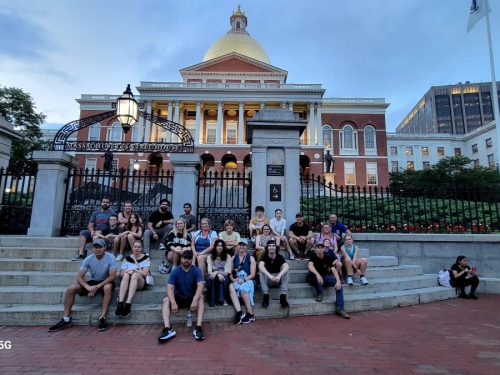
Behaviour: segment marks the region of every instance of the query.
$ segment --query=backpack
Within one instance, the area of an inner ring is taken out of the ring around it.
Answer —
[[[453,286],[451,284],[450,272],[449,270],[443,269],[438,272],[438,282],[440,286],[447,287],[449,288]]]

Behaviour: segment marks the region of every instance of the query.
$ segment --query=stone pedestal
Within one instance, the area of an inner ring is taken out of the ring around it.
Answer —
[[[328,186],[329,183],[331,183],[333,187],[335,184],[335,173],[329,172],[328,173],[324,173],[325,182]]]
[[[197,196],[198,188],[197,184],[198,180],[198,171],[200,167],[200,158],[198,154],[170,154],[170,161],[174,167],[173,191],[172,206],[172,213],[175,219],[184,214],[183,207],[184,203],[191,203],[192,207],[192,214],[196,216],[197,202]]]
[[[299,170],[300,144],[300,136],[307,125],[307,121],[298,119],[298,116],[286,109],[264,109],[257,113],[252,120],[247,122],[247,134],[248,140],[252,145],[252,213],[257,205],[263,205],[266,210],[266,215],[270,218],[274,217],[274,212],[278,207],[283,211],[283,215],[289,225],[295,221],[295,215],[300,209],[300,174]]]
[[[68,174],[68,170],[77,166],[77,162],[76,158],[62,151],[34,151],[33,158],[38,164],[38,168],[36,186],[33,203],[30,226],[28,230],[28,236],[35,236],[52,237],[61,235],[61,227],[65,201],[64,200],[66,191],[66,179]]]

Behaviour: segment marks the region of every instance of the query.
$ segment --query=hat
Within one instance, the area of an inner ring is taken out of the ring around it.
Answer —
[[[294,216],[297,217],[303,217],[304,216],[303,213],[299,212]]]
[[[239,243],[238,241],[238,245],[240,245],[247,246],[247,242],[243,240],[242,239]]]
[[[324,247],[324,244],[322,242],[318,242],[314,245],[317,247]]]
[[[93,242],[93,246],[107,247],[106,246],[106,242],[102,239],[99,238],[99,239],[94,240]]]
[[[181,257],[183,258],[187,258],[192,259],[193,257],[193,252],[190,250],[186,250],[182,253]]]

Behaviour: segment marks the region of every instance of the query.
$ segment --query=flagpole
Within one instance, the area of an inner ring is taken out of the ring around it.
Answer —
[[[500,163],[500,123],[499,125],[500,118],[498,98],[497,83],[495,75],[495,71],[493,54],[493,50],[491,37],[490,22],[489,17],[489,13],[487,10],[486,15],[486,20],[488,41],[491,76],[492,96],[493,108],[495,124],[496,132],[496,141],[497,149],[495,157],[496,165],[498,167]]]

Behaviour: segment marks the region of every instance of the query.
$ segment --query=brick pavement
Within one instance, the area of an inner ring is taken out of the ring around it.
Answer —
[[[196,374],[331,374],[335,373],[354,374],[500,374],[500,295],[481,295],[478,301],[461,300],[455,299],[447,301],[388,310],[354,313],[349,321],[333,316],[301,317],[285,319],[260,320],[247,326],[235,326],[227,322],[205,323],[205,342],[195,342],[188,328],[175,326],[177,337],[162,346],[156,342],[161,326],[113,326],[106,332],[97,332],[96,327],[76,326],[57,333],[47,333],[47,327],[0,327],[0,340],[12,340],[12,350],[0,350],[0,373],[5,374]]]

